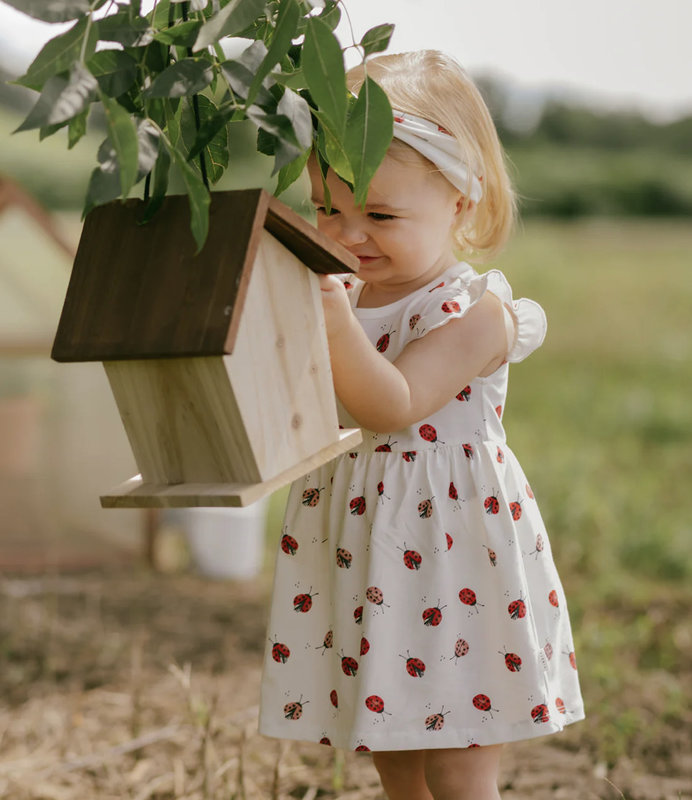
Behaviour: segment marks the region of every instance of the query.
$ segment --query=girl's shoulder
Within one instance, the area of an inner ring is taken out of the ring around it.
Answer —
[[[510,284],[503,273],[496,268],[480,274],[466,262],[460,262],[443,273],[438,280],[411,296],[412,305],[408,312],[412,338],[418,338],[452,320],[464,317],[481,299],[488,291],[499,298],[511,319],[515,332],[514,342],[508,353],[507,361],[514,362],[521,361],[542,344],[547,330],[547,322],[545,313],[539,304],[527,298],[514,299]]]

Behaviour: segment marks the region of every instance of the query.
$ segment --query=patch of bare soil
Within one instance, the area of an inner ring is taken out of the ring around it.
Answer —
[[[256,722],[268,592],[265,583],[215,583],[192,576],[165,576],[145,572],[0,580],[0,797],[10,800],[234,800],[339,798],[345,800],[384,798],[368,754],[343,753],[320,745],[277,742],[258,736]],[[679,729],[669,733],[655,753],[623,758],[610,769],[593,758],[586,727],[578,725],[564,735],[507,746],[502,775],[503,800],[591,800],[679,800],[692,797],[692,757]]]

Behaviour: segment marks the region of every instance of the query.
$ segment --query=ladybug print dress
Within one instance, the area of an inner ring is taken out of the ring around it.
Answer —
[[[549,540],[530,484],[506,441],[502,421],[509,367],[506,363],[490,376],[475,379],[437,412],[405,429],[385,434],[363,431],[363,444],[292,484],[277,559],[261,692],[260,731],[268,736],[313,741],[354,750],[396,750],[482,746],[553,733],[584,716],[572,637],[563,590],[552,559]],[[527,299],[513,300],[506,278],[495,269],[481,275],[462,262],[407,297],[381,308],[358,308],[362,282],[353,278],[349,294],[353,310],[376,349],[393,362],[408,343],[466,313],[487,290],[499,297],[515,321],[516,336],[506,362],[521,361],[543,342],[546,319],[540,306]],[[340,406],[339,419],[344,428],[358,425]]]

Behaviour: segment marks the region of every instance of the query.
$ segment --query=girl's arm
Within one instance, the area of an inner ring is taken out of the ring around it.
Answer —
[[[351,310],[343,283],[333,276],[320,276],[335,391],[344,407],[361,426],[375,432],[396,431],[428,416],[441,408],[476,377],[490,374],[503,363],[507,352],[507,339],[501,300],[487,291],[463,318],[453,320],[407,345],[395,362],[391,363],[371,344]]]

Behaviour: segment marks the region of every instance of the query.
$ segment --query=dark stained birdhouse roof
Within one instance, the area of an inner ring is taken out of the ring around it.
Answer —
[[[256,189],[211,193],[209,236],[198,255],[190,229],[187,196],[168,196],[154,218],[144,225],[138,223],[145,207],[142,200],[117,201],[94,209],[86,218],[51,356],[58,361],[101,361],[125,359],[217,355],[231,353],[262,229],[267,229],[308,267],[317,273],[340,273],[356,271],[358,260],[264,190]]]

